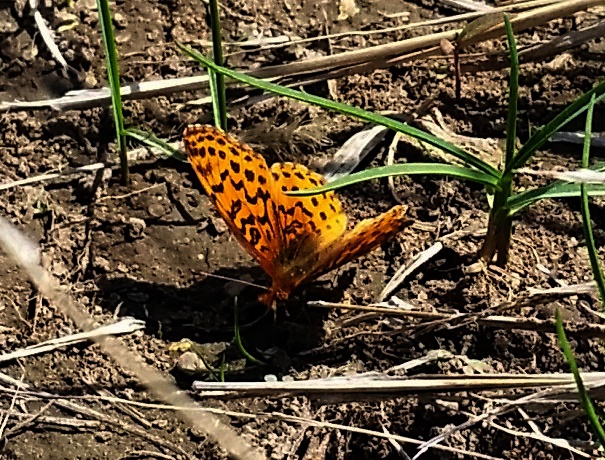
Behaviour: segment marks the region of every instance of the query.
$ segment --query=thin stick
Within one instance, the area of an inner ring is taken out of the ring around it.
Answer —
[[[27,185],[67,176],[69,176],[81,173],[87,173],[96,171],[105,167],[104,163],[96,163],[75,168],[73,170],[56,173],[48,173],[24,179],[9,182],[9,183],[0,184],[0,191],[7,190],[19,186]]]
[[[408,276],[417,269],[431,259],[443,249],[443,244],[438,241],[422,252],[416,255],[410,265],[400,267],[387,284],[378,297],[378,302],[383,302],[399,285],[403,283]]]
[[[21,386],[18,386],[17,389],[13,395],[9,408],[6,412],[5,416],[2,421],[0,425],[0,440],[3,439],[6,427],[11,414],[12,413],[21,388]],[[22,373],[20,381],[22,384],[24,377],[25,373]]]
[[[216,382],[194,381],[191,388],[204,397],[231,398],[245,398],[254,396],[277,397],[290,397],[301,395],[326,400],[330,403],[345,400],[349,397],[355,396],[358,400],[364,397],[379,398],[401,397],[426,393],[431,394],[442,392],[481,391],[489,390],[549,387],[568,387],[573,385],[573,375],[568,373],[528,375],[508,374],[448,375],[427,375],[411,378],[407,377],[387,376],[378,373],[369,375],[324,378],[300,381],[242,382]],[[601,372],[583,373],[583,379],[594,386],[603,385],[605,373]]]
[[[124,318],[118,322],[108,325],[101,326],[95,329],[85,332],[78,333],[50,340],[22,349],[0,355],[0,363],[6,362],[16,359],[44,353],[67,346],[110,335],[128,334],[145,328],[145,322],[131,318]]]

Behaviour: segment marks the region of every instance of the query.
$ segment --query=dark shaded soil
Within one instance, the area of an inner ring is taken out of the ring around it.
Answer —
[[[267,285],[271,282],[234,240],[211,207],[188,164],[148,157],[132,165],[132,184],[122,187],[116,165],[95,183],[91,175],[15,187],[0,192],[0,213],[41,244],[45,265],[78,302],[102,324],[115,316],[131,316],[146,321],[146,330],[123,338],[129,346],[187,390],[193,378],[181,371],[167,346],[186,338],[203,345],[215,367],[227,363],[226,380],[261,380],[267,375],[305,379],[382,370],[443,350],[452,354],[411,370],[411,374],[513,373],[520,374],[568,372],[553,333],[491,328],[472,323],[450,328],[445,323],[428,329],[413,319],[363,318],[358,313],[305,307],[310,299],[359,304],[373,302],[396,270],[445,234],[486,228],[488,204],[483,189],[477,185],[430,177],[395,179],[398,196],[408,204],[417,224],[374,252],[300,290],[272,316],[257,300],[260,289],[228,281],[224,277]],[[406,280],[394,294],[426,312],[479,313],[508,300],[516,300],[528,290],[591,281],[577,201],[563,200],[538,203],[516,220],[510,265],[505,269],[469,270],[483,239],[476,233],[444,240],[445,249]],[[0,3],[0,101],[56,98],[73,89],[96,88],[104,84],[104,63],[96,16],[96,1],[80,0],[39,10],[54,30],[69,24],[57,34],[57,44],[71,68],[64,72],[46,48],[27,9],[11,2]],[[413,114],[430,98],[453,132],[478,138],[503,138],[507,108],[507,71],[463,75],[461,100],[455,100],[449,63],[431,60],[336,80],[332,86],[315,84],[313,92],[371,110]],[[138,408],[147,425],[128,415],[126,421],[165,441],[162,445],[107,424],[74,426],[34,420],[3,438],[1,457],[14,459],[131,458],[223,458],[214,444],[175,420],[171,412]],[[0,179],[4,183],[110,159],[115,163],[114,127],[107,107],[75,111],[4,112],[0,118]],[[326,405],[305,397],[204,401],[210,407],[249,413],[279,413],[410,437],[422,442],[489,409],[500,393],[456,393]],[[200,44],[210,39],[205,10],[200,1],[117,1],[115,24],[125,83],[200,74],[200,69],[177,52],[176,43]],[[226,1],[223,5],[224,40],[232,43],[258,35],[308,37],[351,30],[369,30],[402,24],[383,15],[408,10],[415,21],[454,13],[428,2],[359,2],[360,14],[339,22],[337,2]],[[284,100],[273,99],[231,111],[232,132],[259,147],[269,163],[280,160],[319,165],[361,127],[361,123]],[[1,372],[41,390],[64,396],[96,395],[100,388],[126,399],[152,402],[136,380],[122,372],[93,345],[79,345],[5,364]],[[264,449],[270,458],[340,459],[401,458],[387,440],[351,432],[256,418],[225,417],[248,441]],[[598,41],[573,50],[565,67],[546,61],[522,66],[519,135],[521,140],[601,79],[605,69]],[[9,259],[0,253],[0,343],[5,353],[77,331],[72,324],[42,298]],[[494,420],[508,432],[485,422],[448,437],[443,445],[500,458],[579,459],[567,450],[525,435],[532,431],[520,412],[514,411]],[[165,139],[177,140],[186,124],[209,121],[209,107],[186,104],[206,94],[182,93],[126,103],[128,122]],[[227,47],[229,66],[245,68],[273,65],[414,36],[410,31],[344,38],[331,48],[325,40],[260,52]],[[576,404],[535,409],[530,415],[544,435],[566,439],[588,453],[593,436]],[[533,304],[504,314],[520,318],[550,320],[558,307],[576,326],[603,321],[588,312],[600,308],[594,295],[581,294]],[[385,180],[375,181],[340,192],[352,222],[375,215],[397,204]],[[519,47],[554,37],[595,20],[595,13],[584,13],[519,35]],[[578,166],[581,148],[550,143],[532,165],[545,169]],[[572,341],[582,370],[602,370],[605,358],[600,341],[577,336]],[[270,366],[242,365],[242,356],[233,344],[234,295],[237,299],[244,344],[253,355],[265,357]],[[592,210],[600,254],[605,246],[603,202],[594,199]],[[402,143],[396,155],[397,162],[431,161],[427,154]],[[82,403],[114,417],[126,417],[111,404],[86,399]],[[306,136],[282,136],[276,126],[303,122]],[[66,420],[84,420],[53,404],[42,413]],[[19,410],[35,415],[48,401],[34,399],[23,402]],[[383,142],[367,165],[384,165],[389,142]],[[430,449],[422,458],[467,458],[460,454]],[[595,130],[604,130],[602,107],[595,109]],[[2,392],[3,415],[11,405],[12,395]],[[535,178],[523,177],[519,186],[535,187]],[[9,430],[25,420],[8,417]],[[584,121],[577,119],[569,129],[582,129]],[[403,449],[412,456],[416,447],[408,443]]]

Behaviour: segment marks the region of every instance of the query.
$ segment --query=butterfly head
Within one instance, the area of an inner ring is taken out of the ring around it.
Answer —
[[[278,290],[272,288],[265,293],[264,293],[259,296],[259,301],[267,306],[267,307],[275,312],[277,309],[277,304],[282,302],[286,300],[289,296],[289,292]]]

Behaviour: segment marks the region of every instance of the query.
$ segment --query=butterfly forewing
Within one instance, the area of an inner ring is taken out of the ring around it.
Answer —
[[[239,242],[256,258],[267,273],[273,277],[274,271],[274,262],[282,244],[276,237],[277,231],[274,227],[273,205],[269,189],[270,173],[264,158],[236,140],[212,126],[193,125],[186,128],[184,135],[184,143],[190,161],[205,191]]]

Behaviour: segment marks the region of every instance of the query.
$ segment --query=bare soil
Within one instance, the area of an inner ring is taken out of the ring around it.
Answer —
[[[411,276],[393,293],[424,312],[479,313],[534,289],[591,281],[577,200],[548,201],[535,205],[516,220],[510,263],[506,269],[466,270],[475,262],[489,208],[481,186],[433,177],[396,178],[397,195],[409,206],[416,225],[376,251],[300,290],[272,316],[256,299],[261,290],[221,278],[226,277],[267,285],[271,282],[237,243],[213,210],[188,164],[151,157],[134,163],[130,186],[120,186],[110,108],[100,107],[75,111],[10,111],[0,115],[0,183],[107,160],[115,165],[97,183],[87,174],[0,191],[0,213],[41,244],[45,265],[84,309],[102,324],[117,316],[131,316],[146,321],[146,330],[122,338],[126,344],[188,391],[193,378],[208,379],[208,374],[192,376],[183,372],[168,345],[186,338],[200,344],[212,365],[227,364],[226,381],[261,380],[266,377],[305,379],[385,370],[440,350],[451,354],[412,369],[409,375],[483,373],[537,374],[568,371],[553,331],[499,329],[475,324],[425,326],[418,321],[307,307],[310,300],[363,304],[374,301],[393,273],[440,237],[462,230],[468,234],[444,240],[445,249]],[[175,419],[171,412],[139,407],[137,418],[102,400],[83,398],[79,403],[154,435],[154,441],[108,423],[85,425],[86,417],[34,397],[20,401],[13,411],[57,419],[8,416],[0,456],[7,459],[186,458],[225,458],[218,447]],[[76,0],[40,7],[41,14],[57,32],[57,44],[72,69],[64,72],[45,46],[24,2],[0,2],[0,100],[32,100],[58,97],[73,89],[96,88],[106,83],[95,1]],[[413,115],[427,101],[442,113],[452,132],[478,138],[503,139],[507,107],[507,70],[462,75],[462,98],[455,99],[451,62],[429,60],[339,79],[307,90],[367,109]],[[324,404],[309,397],[202,400],[209,407],[253,414],[279,413],[426,440],[489,409],[502,393],[453,393]],[[210,40],[206,10],[199,0],[118,1],[113,6],[124,83],[196,75],[203,71],[178,52],[177,41],[194,45]],[[223,26],[225,42],[243,41],[257,34],[308,38],[328,33],[389,27],[403,23],[384,15],[409,10],[412,22],[454,14],[453,10],[424,1],[360,1],[358,15],[338,22],[338,2],[224,1]],[[230,111],[232,133],[254,144],[271,161],[287,160],[315,166],[330,156],[362,123],[276,98]],[[92,344],[71,347],[4,364],[1,372],[41,390],[67,398],[99,395],[100,389],[129,400],[154,402],[136,380],[119,369]],[[262,448],[271,459],[401,459],[390,441],[360,433],[257,417],[224,417],[251,443]],[[601,79],[605,70],[602,45],[597,39],[569,52],[564,65],[551,59],[521,66],[520,141]],[[73,325],[42,298],[9,259],[0,253],[0,343],[5,353],[77,331]],[[472,458],[471,452],[506,459],[548,459],[581,458],[569,450],[530,436],[532,429],[521,411],[512,411],[490,422],[474,425],[447,438],[442,444],[470,454],[428,450],[424,459]],[[187,103],[206,94],[187,92],[126,103],[128,124],[176,141],[186,124],[209,121],[209,107]],[[227,64],[240,69],[271,65],[412,37],[417,31],[359,36],[264,51],[227,47]],[[578,405],[571,402],[533,409],[528,415],[544,435],[567,440],[588,455],[594,455],[593,436]],[[558,307],[572,326],[600,323],[598,301],[594,295],[580,294],[532,304],[504,314],[531,320],[551,320]],[[397,204],[386,181],[374,181],[340,192],[353,223]],[[584,13],[519,34],[519,46],[546,40],[596,20],[595,13]],[[546,169],[579,165],[580,147],[551,143],[531,165]],[[600,339],[576,335],[571,340],[582,370],[602,370],[605,358]],[[244,362],[233,342],[235,296],[246,350],[270,363],[263,367]],[[603,201],[593,200],[592,211],[599,251],[605,250]],[[399,144],[396,162],[431,161],[423,151]],[[385,164],[390,135],[363,167]],[[305,136],[281,136],[278,126],[303,125]],[[12,393],[1,389],[2,419],[11,405]],[[595,110],[595,131],[604,130],[602,106]],[[506,46],[502,40],[475,49],[479,52]],[[519,185],[533,188],[537,180],[527,175]],[[412,457],[417,446],[405,443],[402,448]],[[568,129],[582,129],[584,121],[578,119]]]

